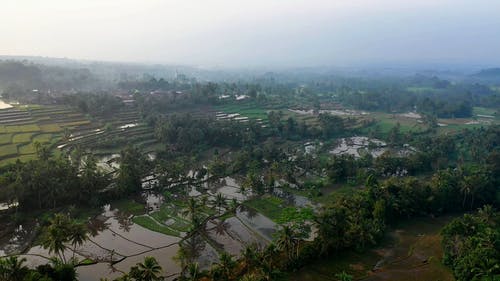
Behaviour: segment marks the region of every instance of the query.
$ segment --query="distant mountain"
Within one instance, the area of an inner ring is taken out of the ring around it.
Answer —
[[[499,78],[500,80],[500,68],[487,68],[489,69],[484,69],[475,74],[473,74],[473,76],[481,78]]]

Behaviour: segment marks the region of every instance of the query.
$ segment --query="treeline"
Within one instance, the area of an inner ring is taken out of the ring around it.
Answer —
[[[95,116],[111,115],[115,113],[124,107],[124,105],[120,98],[108,94],[104,92],[102,93],[87,93],[81,92],[81,93],[69,95],[65,95],[59,99],[64,103],[70,105],[76,108],[83,113]]]
[[[269,124],[264,126],[256,121],[251,119],[246,122],[240,122],[233,120],[218,120],[207,116],[201,117],[196,117],[188,113],[184,114],[174,114],[166,116],[156,115],[147,118],[150,124],[154,126],[156,137],[163,142],[168,145],[171,149],[185,151],[210,147],[232,147],[234,148],[255,145],[262,142],[271,137],[277,137],[286,140],[300,140],[308,138],[319,138],[328,139],[347,134],[355,129],[355,120],[324,114],[319,115],[319,126],[314,126],[306,125],[304,121],[298,121],[294,117],[283,118],[283,113],[279,111],[270,111],[268,114]]]
[[[467,93],[462,93],[455,91],[448,93],[434,93],[430,94],[416,93],[401,89],[390,89],[386,90],[378,90],[367,92],[349,92],[342,95],[339,99],[345,104],[350,105],[358,109],[372,111],[397,112],[411,111],[416,110],[421,113],[433,115],[442,118],[463,118],[472,116],[472,108],[474,105],[479,106],[484,104],[474,102],[472,94]],[[491,107],[492,103],[486,106]]]
[[[234,121],[221,121],[209,118],[196,118],[189,114],[175,114],[165,117],[159,117],[155,121],[155,133],[158,139],[167,144],[173,149],[178,149],[184,151],[209,147],[240,147],[244,144],[253,145],[262,140],[264,133],[260,125],[252,121],[247,124]]]
[[[98,168],[96,158],[91,154],[85,154],[81,151],[77,150],[69,156],[63,155],[56,157],[51,157],[48,148],[37,145],[37,152],[38,158],[24,163],[19,161],[14,164],[3,167],[0,182],[1,200],[8,203],[23,211],[54,209],[65,207],[70,205],[98,207],[109,199],[136,193],[142,189],[142,179],[147,173],[150,168],[149,163],[138,148],[130,146],[121,151],[119,163],[120,167],[117,172],[117,176],[113,178],[111,174],[106,174]]]
[[[100,172],[97,168],[95,159],[90,156],[84,159],[82,165],[74,163],[63,157],[49,157],[48,152],[44,155],[40,155],[38,159],[24,163],[18,162],[4,168],[0,180],[2,188],[1,193],[5,201],[15,205],[16,201],[21,210],[53,209],[73,203],[80,205],[85,204],[96,207],[99,203],[99,197],[100,193],[109,183],[110,179]]]
[[[51,91],[68,91],[74,89],[86,91],[105,88],[107,85],[94,74],[87,69],[83,68],[67,68],[55,66],[49,66],[25,62],[6,60],[8,61],[0,61],[0,90],[3,90],[5,96],[14,99],[20,99],[27,95],[33,95],[32,90],[37,89],[44,92]]]

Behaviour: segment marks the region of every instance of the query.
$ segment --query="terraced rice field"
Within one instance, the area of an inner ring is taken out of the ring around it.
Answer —
[[[0,110],[0,166],[20,160],[25,161],[36,158],[36,150],[34,145],[35,141],[48,146],[57,154],[62,150],[70,150],[77,146],[98,154],[105,154],[119,151],[127,144],[132,143],[144,148],[145,152],[155,151],[161,147],[154,137],[152,128],[140,123],[138,113],[135,109],[128,108],[115,114],[111,117],[90,119],[83,114],[70,107],[62,106],[22,105]]]

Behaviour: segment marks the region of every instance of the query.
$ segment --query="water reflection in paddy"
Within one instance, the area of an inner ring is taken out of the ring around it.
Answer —
[[[245,207],[241,206],[236,209],[236,216],[243,224],[251,229],[269,241],[271,241],[273,233],[276,231],[276,225],[273,221],[261,214],[250,208]]]
[[[133,223],[129,215],[118,210],[111,210],[108,205],[102,214],[93,219],[89,223],[89,227],[92,233],[91,238],[81,246],[76,248],[76,256],[81,260],[88,258],[100,262],[96,264],[76,267],[79,275],[79,280],[85,281],[98,280],[102,277],[113,278],[120,276],[124,272],[128,272],[131,266],[143,261],[144,256],[151,256],[155,257],[168,275],[180,272],[180,268],[172,258],[177,254],[180,238],[166,235],[151,231]],[[39,246],[33,246],[24,257],[27,257],[27,265],[34,266],[47,263],[48,250],[44,249]],[[73,255],[72,246],[63,254],[68,258]],[[110,267],[110,261],[119,262]]]

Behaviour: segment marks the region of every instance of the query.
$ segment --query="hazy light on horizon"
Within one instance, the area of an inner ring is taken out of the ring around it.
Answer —
[[[451,61],[473,63],[500,62],[500,1],[490,0],[469,1],[465,0],[349,0],[188,0],[180,1],[142,0],[4,0],[0,5],[0,55],[33,55],[105,60],[221,66],[250,66],[267,65],[290,66],[327,65],[345,65],[367,62],[396,61]]]

